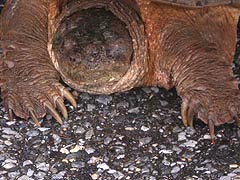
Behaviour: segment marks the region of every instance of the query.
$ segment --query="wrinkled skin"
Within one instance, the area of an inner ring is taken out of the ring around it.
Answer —
[[[111,33],[116,33],[116,43],[99,39],[99,45],[95,43],[94,48],[101,49],[101,57],[96,67],[93,54],[82,61],[83,52],[76,48],[78,44],[73,36],[67,33],[73,32],[76,23],[63,29],[60,22],[70,22],[60,19],[67,3],[74,4],[67,7],[74,9],[78,5],[66,0],[29,0],[8,0],[1,19],[1,47],[3,51],[0,62],[0,79],[1,95],[5,106],[9,111],[9,118],[13,119],[13,113],[17,116],[25,119],[32,118],[38,126],[38,119],[44,117],[48,111],[58,122],[62,123],[61,117],[58,112],[59,110],[67,120],[67,111],[63,102],[65,97],[76,107],[76,103],[70,92],[59,82],[60,78],[76,90],[97,93],[112,93],[120,91],[124,91],[137,86],[160,86],[168,89],[175,87],[182,100],[182,118],[185,126],[192,126],[192,121],[194,114],[209,126],[211,136],[214,141],[214,127],[234,120],[240,125],[238,117],[240,101],[238,83],[234,78],[231,67],[231,63],[235,52],[237,25],[240,12],[238,4],[214,6],[199,8],[180,7],[150,0],[126,0],[122,1],[114,0],[92,0],[93,4],[97,2],[101,7],[108,3],[110,11],[126,24],[129,31],[128,37],[119,22],[119,28],[107,28]],[[105,58],[105,49],[113,48],[117,46],[122,48],[109,59]],[[55,44],[56,37],[61,37],[65,44],[60,46],[66,48],[60,51]],[[93,78],[101,77],[96,81],[87,82],[86,77],[97,72]],[[78,60],[70,61],[65,52],[69,52]],[[129,45],[129,37],[132,38],[132,48],[123,48]],[[79,2],[88,5],[89,1],[79,0]],[[110,74],[114,80],[105,80]],[[78,54],[74,55],[72,49],[76,49]],[[119,67],[127,67],[122,72]],[[115,32],[115,29],[119,29],[122,33]],[[84,51],[85,58],[89,51]],[[88,41],[94,44],[87,35]],[[91,67],[85,68],[90,63]],[[126,13],[122,17],[121,12]],[[85,48],[89,44],[83,44]],[[87,62],[90,56],[91,62]],[[120,65],[116,66],[117,61]],[[97,84],[98,80],[102,82]]]

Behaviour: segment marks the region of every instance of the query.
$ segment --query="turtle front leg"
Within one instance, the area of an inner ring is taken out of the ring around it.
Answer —
[[[38,119],[44,117],[47,112],[51,114],[61,125],[62,119],[56,108],[60,110],[64,118],[67,119],[67,111],[64,104],[64,98],[68,99],[76,107],[76,102],[71,94],[63,85],[59,83],[60,78],[58,73],[54,68],[49,57],[47,49],[47,1],[43,0],[33,0],[31,1],[22,0],[18,1],[8,1],[6,4],[1,17],[1,48],[4,50],[0,60],[0,67],[1,79],[0,77],[1,94],[4,104],[9,113],[9,119],[13,119],[13,113],[17,116],[28,120],[30,116],[39,127]]]
[[[185,126],[192,126],[194,114],[205,123],[208,124],[212,140],[214,143],[214,127],[222,124],[231,122],[235,120],[239,126],[240,122],[238,116],[240,104],[240,99],[238,83],[234,77],[231,67],[231,62],[234,54],[236,43],[237,15],[232,13],[234,9],[216,9],[211,8],[202,10],[171,9],[170,6],[162,5],[156,6],[154,5],[150,12],[153,13],[153,19],[148,22],[146,26],[150,41],[150,55],[152,59],[155,59],[156,75],[160,85],[167,88],[175,86],[178,94],[182,99],[182,108],[181,112],[183,122]],[[160,77],[162,74],[163,78]]]

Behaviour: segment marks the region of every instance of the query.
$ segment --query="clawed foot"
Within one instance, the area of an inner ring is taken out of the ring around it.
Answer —
[[[67,110],[64,104],[64,97],[75,107],[77,106],[75,99],[72,95],[62,84],[58,83],[54,83],[46,86],[39,87],[41,86],[36,87],[32,86],[30,87],[15,88],[14,91],[4,92],[3,90],[3,101],[5,106],[8,110],[9,119],[12,120],[13,118],[13,114],[24,119],[32,118],[36,125],[40,127],[39,118],[45,117],[46,113],[51,114],[58,123],[62,124],[63,122],[61,117],[56,109],[60,111],[65,120],[68,118]]]
[[[183,96],[183,101],[181,107],[181,112],[183,124],[187,127],[188,126],[192,127],[193,125],[193,119],[194,115],[195,115],[205,123],[208,124],[209,128],[209,132],[211,137],[212,143],[215,143],[215,133],[214,131],[216,126],[226,123],[231,123],[235,121],[239,128],[240,126],[240,121],[238,115],[238,113],[240,109],[240,95],[237,89],[236,91],[231,94],[228,95],[224,94],[224,95],[217,93],[211,96],[207,96],[206,94],[201,96],[202,95]]]

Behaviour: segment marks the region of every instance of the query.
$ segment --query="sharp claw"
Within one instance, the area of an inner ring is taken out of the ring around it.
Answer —
[[[33,119],[35,124],[36,124],[37,127],[40,127],[40,124],[36,115],[34,111],[33,110],[29,110],[30,115],[32,119]]]
[[[188,124],[192,129],[193,125],[193,118],[194,114],[192,110],[189,110],[188,115]]]
[[[187,102],[183,101],[181,106],[181,110],[182,120],[185,127],[189,126],[188,125],[188,118],[187,113],[188,115],[187,110],[188,110],[188,106]]]
[[[213,121],[211,120],[209,120],[209,124],[208,125],[209,127],[209,131],[212,142],[212,144],[215,144],[215,126]]]
[[[71,103],[74,108],[77,108],[77,104],[76,101],[71,93],[65,88],[61,86],[57,86],[57,87],[60,91],[62,95],[62,97],[64,97]]]
[[[235,118],[237,119],[235,120],[238,127],[240,128],[240,119],[239,118]]]
[[[68,119],[68,113],[63,101],[63,99],[62,101],[59,97],[56,101],[57,106],[62,113],[63,116],[65,120]]]
[[[8,117],[11,122],[13,119],[13,110],[9,108],[8,111]]]
[[[55,118],[58,123],[62,125],[63,123],[61,118],[57,111],[56,111],[54,107],[53,109],[53,107],[50,103],[46,102],[45,101],[44,105],[47,109],[48,112]]]

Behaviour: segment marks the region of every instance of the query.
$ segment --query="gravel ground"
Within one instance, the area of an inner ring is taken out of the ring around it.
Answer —
[[[168,91],[156,87],[135,89],[124,93],[115,94],[108,96],[91,95],[86,93],[80,93],[77,99],[78,105],[76,110],[66,102],[69,113],[69,119],[61,126],[49,115],[41,120],[42,128],[36,128],[32,122],[19,119],[12,121],[8,121],[7,114],[4,108],[0,102],[0,180],[16,179],[21,180],[47,180],[52,179],[89,180],[93,179],[102,180],[168,180],[172,179],[183,180],[218,180],[240,180],[240,129],[233,124],[227,124],[216,128],[217,144],[211,144],[207,126],[196,119],[194,123],[194,129],[184,127],[181,121],[180,112],[181,99],[176,94],[175,90]],[[239,70],[239,61],[237,59],[234,66],[237,78]]]

